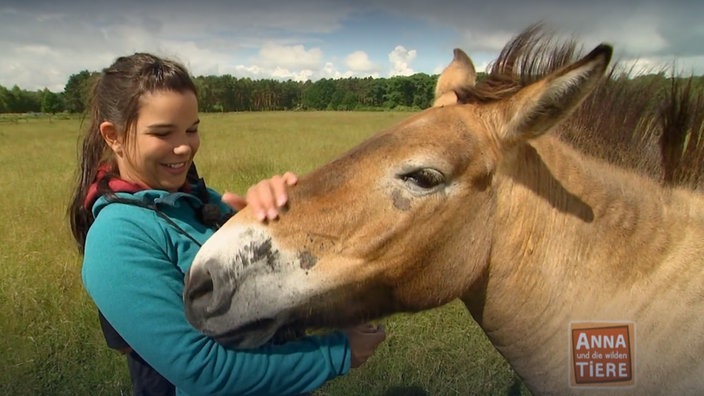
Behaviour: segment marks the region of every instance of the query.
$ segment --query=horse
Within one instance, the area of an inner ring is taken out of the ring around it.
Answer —
[[[704,269],[704,197],[694,188],[663,183],[655,151],[641,153],[651,170],[617,165],[584,151],[563,137],[591,133],[571,121],[587,102],[597,103],[605,79],[610,79],[611,46],[603,43],[574,61],[570,56],[574,47],[552,50],[544,36],[529,28],[506,45],[488,77],[480,82],[470,57],[457,48],[452,61],[438,78],[434,105],[371,137],[335,159],[305,175],[290,190],[288,207],[278,220],[262,225],[247,208],[235,215],[203,245],[186,276],[184,294],[185,315],[196,328],[226,344],[241,348],[259,347],[285,326],[332,327],[352,325],[401,312],[420,312],[459,299],[533,394],[700,394],[704,392]],[[586,147],[595,139],[583,137]]]

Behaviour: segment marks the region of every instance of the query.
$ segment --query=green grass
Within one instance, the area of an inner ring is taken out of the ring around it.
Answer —
[[[129,378],[123,358],[106,347],[99,328],[95,308],[82,287],[80,276],[81,260],[73,245],[65,215],[65,208],[71,193],[81,121],[69,118],[17,118],[9,122],[0,122],[0,226],[0,333],[0,395],[110,395],[129,394]],[[415,315],[398,315],[384,320],[389,338],[363,367],[331,382],[316,392],[316,396],[339,395],[499,395],[528,394],[506,362],[495,350],[459,302]],[[202,115],[202,146],[197,162],[208,183],[217,189],[243,193],[249,185],[263,178],[289,170],[302,174],[335,157],[373,133],[406,117],[409,113],[321,113],[247,113]]]

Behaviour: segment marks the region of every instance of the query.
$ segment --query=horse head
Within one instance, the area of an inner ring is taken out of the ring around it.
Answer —
[[[298,184],[290,190],[288,207],[278,220],[262,225],[247,208],[233,217],[202,246],[187,275],[184,298],[188,320],[203,332],[238,347],[255,347],[267,341],[281,327],[298,323],[310,327],[332,327],[356,324],[398,312],[414,312],[435,307],[466,296],[486,274],[495,235],[496,194],[493,178],[507,156],[513,155],[514,148],[545,133],[571,112],[602,78],[611,56],[611,48],[603,44],[581,59],[527,86],[491,98],[475,88],[476,74],[471,59],[458,48],[453,60],[438,79],[434,106],[378,133],[341,156],[300,178]]]

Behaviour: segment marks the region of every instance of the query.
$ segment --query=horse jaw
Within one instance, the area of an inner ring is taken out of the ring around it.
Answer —
[[[307,250],[281,247],[271,233],[274,228],[254,221],[230,223],[215,233],[199,251],[185,277],[184,302],[187,320],[198,330],[224,344],[239,348],[255,348],[269,341],[280,328],[303,323],[307,328],[351,326],[379,317],[396,308],[378,304],[370,310],[370,301],[391,301],[383,287],[373,287],[372,283],[354,280],[354,275],[362,279],[366,276],[362,261],[338,256],[333,260],[322,260]],[[330,313],[330,307],[335,307],[334,315]]]

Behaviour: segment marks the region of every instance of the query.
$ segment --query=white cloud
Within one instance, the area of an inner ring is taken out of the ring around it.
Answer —
[[[253,78],[259,78],[263,76],[265,72],[263,69],[258,66],[254,65],[237,65],[234,69],[236,74],[241,76]]]
[[[184,64],[194,76],[236,74],[237,68],[236,56],[238,52],[224,51],[218,51],[214,48],[204,47],[193,41],[162,41],[158,46],[159,49],[154,52],[159,55],[176,60]]]
[[[307,49],[302,45],[292,45],[286,46],[273,43],[267,43],[254,58],[251,65],[239,65],[234,68],[234,74],[248,76],[254,78],[272,78],[284,80],[290,79],[296,81],[316,80],[322,78],[336,79],[357,76],[367,76],[378,77],[379,73],[375,70],[377,66],[371,61],[366,53],[362,51],[353,52],[345,58],[345,66],[348,70],[342,71],[331,61],[323,62],[324,56],[322,51],[318,48]]]
[[[291,78],[294,81],[298,81],[303,82],[309,80],[311,80],[315,73],[311,70],[306,69],[296,72],[297,73],[292,73]]]
[[[304,68],[319,68],[323,58],[323,51],[319,48],[313,48],[306,50],[303,45],[299,45],[285,46],[270,42],[263,45],[259,52],[259,60],[263,65],[277,67]]]
[[[301,81],[305,81],[312,78],[310,77],[315,73],[309,69],[305,69],[297,71],[291,71],[285,68],[277,67],[271,72],[271,76],[275,79],[286,80]]]
[[[411,66],[411,62],[415,59],[417,54],[416,50],[408,50],[403,46],[400,45],[395,47],[393,51],[389,53],[388,58],[391,64],[391,69],[389,75],[392,76],[400,75],[405,76],[415,73]]]
[[[367,53],[363,51],[355,51],[347,56],[345,59],[345,64],[347,68],[354,72],[370,72],[375,71],[377,67],[370,59]]]
[[[354,74],[350,71],[342,72],[337,69],[332,62],[326,62],[322,69],[320,70],[319,75],[320,78],[336,79],[350,77]]]

